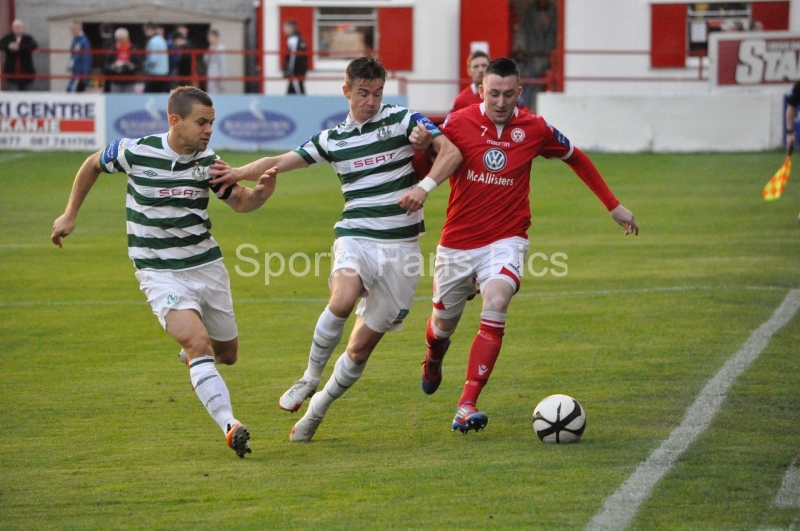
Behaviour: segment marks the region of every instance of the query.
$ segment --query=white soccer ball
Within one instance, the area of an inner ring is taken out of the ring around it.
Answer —
[[[546,443],[571,443],[579,441],[586,427],[586,417],[584,408],[576,400],[569,396],[561,394],[555,394],[545,398],[536,406],[533,416],[533,428],[539,438]]]

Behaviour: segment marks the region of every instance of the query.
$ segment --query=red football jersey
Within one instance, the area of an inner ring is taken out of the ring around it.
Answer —
[[[474,104],[479,104],[483,101],[481,98],[477,88],[474,83],[470,83],[463,91],[458,94],[454,100],[450,111],[451,113]]]
[[[451,114],[440,130],[462,153],[463,161],[450,180],[451,190],[440,245],[456,249],[474,249],[505,238],[517,236],[527,238],[526,230],[530,227],[531,214],[529,200],[531,163],[536,156],[566,160],[572,156],[574,149],[567,138],[546,122],[542,117],[516,108],[509,123],[497,127],[485,113],[485,107],[482,103]]]

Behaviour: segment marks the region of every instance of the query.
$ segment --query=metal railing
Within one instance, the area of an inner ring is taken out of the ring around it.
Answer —
[[[292,77],[254,73],[236,76],[230,75],[210,77],[203,72],[203,57],[210,53],[235,57],[263,59],[270,56],[281,55],[279,51],[237,50],[210,51],[206,49],[170,50],[161,53],[167,54],[171,57],[187,55],[190,57],[190,71],[183,75],[172,73],[168,75],[149,75],[143,71],[144,57],[151,53],[146,50],[135,49],[126,53],[139,59],[131,62],[137,65],[137,72],[130,74],[111,73],[102,66],[93,65],[91,73],[82,75],[76,75],[69,73],[0,74],[0,79],[39,80],[85,80],[94,91],[107,82],[143,83],[148,81],[167,82],[178,85],[191,85],[196,86],[209,81],[254,83],[262,90],[266,90],[266,82],[279,82],[295,79],[307,82],[317,82],[342,81],[341,75],[311,75]],[[471,83],[470,78],[450,79],[416,79],[390,72],[387,79],[399,82],[400,95],[407,95],[409,85],[463,85]],[[78,54],[106,58],[118,55],[115,50],[96,49],[73,52],[73,50],[40,48],[34,51],[35,54],[60,55]],[[521,83],[542,85],[550,90],[554,89],[552,75],[539,78],[524,78]],[[315,58],[324,57],[334,58],[344,56],[340,53],[300,52],[296,55],[306,54]],[[351,53],[344,57],[352,57]]]

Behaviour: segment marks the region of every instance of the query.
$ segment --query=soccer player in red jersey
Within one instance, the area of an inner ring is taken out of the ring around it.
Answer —
[[[484,102],[451,114],[440,130],[461,152],[464,161],[452,177],[447,215],[437,252],[434,279],[433,313],[426,327],[427,354],[422,364],[422,389],[427,394],[435,393],[441,382],[441,364],[468,299],[475,294],[475,283],[480,284],[483,303],[480,327],[470,349],[465,385],[452,425],[454,431],[482,430],[488,422],[488,416],[477,409],[477,400],[491,374],[501,348],[508,308],[512,297],[518,291],[528,249],[527,230],[531,223],[529,198],[531,164],[534,157],[558,158],[567,163],[609,210],[612,219],[623,227],[626,235],[640,232],[633,215],[616,199],[589,158],[543,118],[516,107],[520,94],[519,73],[513,61],[502,58],[489,63],[480,90]],[[408,192],[419,204],[444,178],[425,177],[417,187]]]
[[[483,102],[479,92],[479,88],[483,80],[485,71],[490,61],[488,54],[480,50],[471,52],[467,60],[467,70],[469,75],[472,79],[472,83],[457,95],[453,102],[450,112],[454,112],[461,109],[477,103]]]

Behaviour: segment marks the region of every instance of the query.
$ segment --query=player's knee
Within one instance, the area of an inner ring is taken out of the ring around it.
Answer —
[[[374,347],[369,346],[364,344],[355,343],[348,347],[348,354],[351,360],[356,364],[360,365],[366,362],[369,358]]]
[[[432,317],[433,325],[439,330],[443,332],[452,334],[455,330],[457,326],[460,319],[460,315],[452,318],[446,318],[438,316],[434,310]]]
[[[188,339],[182,346],[188,357],[191,359],[204,356],[212,355],[213,351],[212,351],[209,339],[207,336],[199,336]]]
[[[492,290],[487,290],[483,295],[483,310],[502,313],[506,313],[512,296],[514,295],[513,288],[507,285],[508,289]]]
[[[222,364],[229,365],[235,364],[238,359],[238,339],[226,342],[213,342],[214,357],[217,362]]]
[[[235,364],[238,359],[238,352],[234,350],[235,351],[227,351],[220,353],[215,354],[215,360],[220,363],[227,365],[231,365]]]
[[[341,318],[345,318],[349,317],[353,310],[355,303],[350,301],[334,299],[329,301],[328,306],[329,310],[337,317]]]

